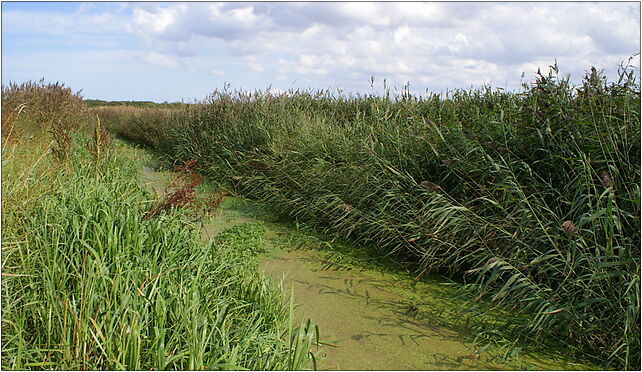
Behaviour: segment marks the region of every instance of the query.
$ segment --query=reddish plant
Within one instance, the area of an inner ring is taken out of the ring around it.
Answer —
[[[177,174],[173,181],[165,189],[166,195],[158,201],[147,213],[145,217],[150,218],[160,214],[161,211],[165,211],[177,208],[181,208],[186,206],[193,202],[196,198],[196,187],[202,183],[204,178],[195,172],[193,168],[196,162],[195,160],[188,160],[182,165],[174,168]]]
[[[202,219],[206,217],[213,216],[219,208],[223,202],[224,198],[227,194],[227,192],[221,192],[217,194],[213,194],[208,198],[203,200],[201,204],[201,208],[199,217]]]
[[[74,128],[69,122],[65,122],[58,120],[51,123],[51,128],[49,131],[53,136],[54,140],[53,145],[51,151],[55,158],[58,162],[62,162],[67,159],[71,150],[72,140],[71,133]]]
[[[180,208],[189,208],[192,210],[191,217],[196,221],[201,220],[214,214],[223,202],[224,198],[227,193],[223,192],[211,195],[207,198],[199,198],[196,188],[204,181],[204,177],[197,173],[194,168],[197,160],[188,160],[181,165],[174,168],[174,170],[177,174],[173,181],[165,188],[166,195],[154,205],[147,213],[145,218],[150,218],[158,215],[163,211],[169,211]]]

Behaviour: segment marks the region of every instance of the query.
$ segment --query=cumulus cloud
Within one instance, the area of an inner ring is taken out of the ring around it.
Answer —
[[[640,3],[597,3],[481,3],[441,2],[415,3],[347,3],[303,2],[269,3],[213,2],[163,3],[135,2],[114,4],[82,3],[67,11],[53,7],[49,10],[32,7],[3,7],[3,53],[14,56],[15,66],[24,65],[17,56],[35,62],[34,52],[67,48],[97,51],[129,50],[127,55],[136,61],[137,70],[131,75],[142,76],[149,70],[164,76],[176,76],[176,82],[196,80],[202,90],[213,89],[224,80],[249,88],[265,88],[274,83],[274,89],[339,87],[352,92],[370,92],[369,80],[373,75],[378,85],[385,77],[390,87],[410,84],[413,92],[436,91],[489,84],[510,89],[519,88],[522,71],[530,79],[538,68],[545,68],[557,60],[563,73],[570,73],[576,82],[590,66],[604,67],[612,80],[618,64],[640,50]]]
[[[23,10],[2,10],[3,32],[8,32],[14,34],[41,34],[71,36],[81,34],[92,34],[110,32],[115,32],[126,27],[130,20],[121,15],[122,6],[82,3],[75,12],[47,12]]]
[[[271,26],[271,22],[269,18],[255,12],[253,5],[238,5],[232,8],[223,3],[171,3],[150,7],[149,5],[139,8],[134,4],[133,16],[129,29],[133,32],[149,40],[174,42],[179,41],[187,41],[196,36],[200,36],[223,39],[229,41],[249,37],[253,34]]]
[[[155,52],[150,52],[142,57],[145,61],[158,66],[172,69],[179,67],[179,62],[172,56],[159,53]]]
[[[401,83],[405,79],[415,83],[439,88],[491,83],[498,85],[511,81],[517,84],[522,71],[532,75],[537,67],[550,65],[557,58],[563,70],[580,73],[594,64],[603,62],[611,66],[639,51],[639,5],[622,3],[279,3],[174,3],[166,4],[134,6],[130,30],[157,52],[179,56],[206,53],[208,46],[217,45],[218,49],[243,58],[248,69],[254,73],[277,74],[280,79],[300,79],[311,84],[367,84],[367,78],[372,75]]]

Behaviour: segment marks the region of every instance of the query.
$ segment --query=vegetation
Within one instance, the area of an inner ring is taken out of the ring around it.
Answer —
[[[292,320],[292,309],[282,304],[282,292],[269,285],[256,269],[256,253],[263,248],[264,227],[256,224],[236,226],[205,245],[190,220],[193,216],[185,203],[149,213],[158,205],[138,181],[137,165],[123,148],[114,148],[98,120],[91,137],[79,131],[84,125],[86,132],[91,132],[87,113],[78,95],[60,85],[39,82],[3,87],[2,210],[2,367],[8,369],[183,369],[299,369],[306,366],[315,329],[311,321],[295,329]]]
[[[162,139],[176,119],[176,115],[184,111],[177,109],[143,108],[126,106],[122,107],[104,106],[92,108],[92,112],[99,116],[109,127],[111,131],[115,132],[125,139],[135,139],[138,143],[151,148],[160,149],[163,145]]]
[[[572,86],[567,78],[560,78],[556,64],[547,74],[537,73],[535,81],[516,94],[489,88],[416,98],[405,90],[397,95],[335,96],[328,92],[291,92],[280,94],[216,91],[201,104],[175,110],[148,110],[114,109],[99,113],[115,132],[129,140],[149,146],[172,164],[195,159],[201,172],[241,194],[264,202],[281,214],[393,256],[420,277],[426,273],[442,273],[466,282],[469,290],[515,315],[506,318],[503,331],[511,338],[534,341],[550,338],[562,339],[573,352],[595,359],[606,367],[635,369],[640,363],[640,86],[629,66],[622,66],[618,82],[608,82],[601,72],[592,68],[580,86]]]
[[[18,139],[32,138],[44,132],[52,132],[55,143],[54,152],[58,158],[65,156],[71,140],[70,132],[79,129],[82,123],[88,121],[89,112],[83,102],[79,92],[74,93],[70,88],[61,83],[47,84],[42,80],[38,82],[30,81],[19,85],[14,83],[2,87],[2,138],[4,143]]]
[[[96,99],[85,99],[84,101],[88,107],[114,106],[121,107],[125,106],[129,107],[150,108],[178,108],[185,107],[187,104],[180,102],[174,102],[170,103],[166,101],[162,103],[157,103],[150,101],[108,101]]]

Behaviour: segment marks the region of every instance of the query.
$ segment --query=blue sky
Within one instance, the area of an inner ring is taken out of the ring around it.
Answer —
[[[248,3],[204,3],[11,2],[3,1],[2,6],[2,83],[36,80],[60,81],[76,90],[82,89],[84,97],[113,100],[189,101],[202,98],[228,82],[232,88],[287,90],[341,88],[344,92],[371,93],[370,76],[375,78],[375,91],[380,91],[385,77],[388,86],[399,88],[409,81],[413,93],[442,92],[447,89],[478,87],[488,83],[494,87],[518,89],[521,75],[529,82],[538,67],[545,69],[557,59],[561,71],[576,81],[592,66],[604,68],[609,78],[615,78],[618,64],[640,50],[640,3],[573,3]],[[639,67],[639,56],[632,63]]]

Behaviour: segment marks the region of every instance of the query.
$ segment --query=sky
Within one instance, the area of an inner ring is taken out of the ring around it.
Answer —
[[[49,82],[63,82],[87,98],[110,100],[195,101],[228,84],[232,89],[285,91],[291,89],[329,89],[357,94],[382,93],[384,83],[395,92],[408,83],[413,94],[442,93],[448,90],[478,88],[486,85],[509,90],[518,90],[522,80],[530,82],[539,67],[544,71],[557,60],[561,74],[567,74],[577,83],[592,65],[604,70],[609,79],[616,79],[619,64],[640,51],[640,2],[475,2],[471,3],[455,2],[329,2],[187,2],[14,2],[2,1],[2,84],[43,79]],[[640,66],[638,54],[631,63]]]

